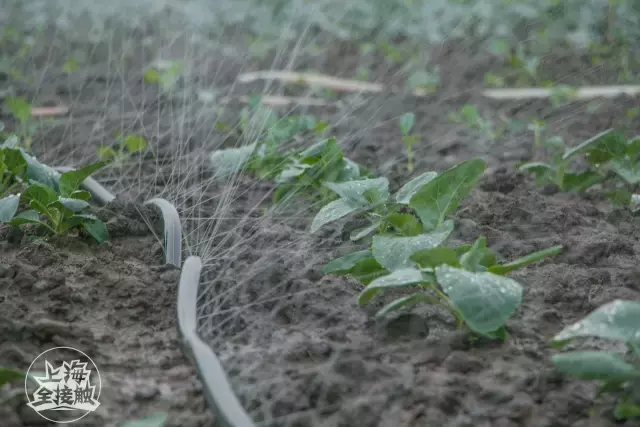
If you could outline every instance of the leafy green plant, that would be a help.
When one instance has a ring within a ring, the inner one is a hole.
[[[554,247],[506,264],[497,264],[497,256],[486,247],[486,239],[482,236],[472,245],[453,249],[441,246],[454,229],[454,222],[446,218],[456,210],[463,199],[469,195],[486,168],[486,163],[480,159],[471,159],[441,173],[427,172],[409,181],[391,198],[386,178],[358,180],[339,184],[327,182],[326,186],[340,197],[324,206],[315,217],[311,226],[312,233],[329,223],[350,215],[359,215],[368,218],[370,225],[352,232],[351,240],[359,240],[375,232],[368,249],[351,253],[330,262],[323,270],[325,274],[351,275],[366,285],[358,300],[361,305],[368,304],[379,291],[412,287],[416,291],[393,301],[377,312],[379,317],[406,306],[424,302],[440,305],[449,310],[460,326],[465,324],[477,334],[494,338],[506,338],[504,323],[520,304],[522,295],[522,286],[503,275],[560,251],[561,247]]]
[[[82,227],[95,239],[99,242],[107,241],[108,237],[106,225],[95,216],[83,213],[89,206],[90,193],[79,188],[83,181],[106,164],[103,162],[98,162],[79,169],[61,174],[56,189],[49,185],[32,180],[22,194],[11,195],[0,199],[0,221],[15,226],[19,226],[30,223],[40,225],[55,235],[61,235],[76,227]],[[26,203],[32,209],[17,213],[21,201]]]
[[[560,190],[583,192],[597,184],[603,184],[607,181],[612,182],[611,188],[608,188],[607,197],[617,203],[627,206],[632,204],[633,196],[638,190],[640,182],[640,136],[627,140],[623,134],[610,128],[573,148],[566,148],[560,139],[547,140],[547,145],[555,151],[549,163],[541,162],[529,162],[520,166],[520,170],[535,174],[538,185],[555,184]],[[579,172],[571,171],[572,161],[579,156],[583,156],[590,168]]]
[[[400,129],[402,133],[402,139],[406,149],[407,155],[407,168],[409,172],[413,172],[414,168],[413,157],[413,144],[418,141],[419,137],[416,135],[411,134],[411,132],[415,123],[415,114],[410,112],[409,112],[402,115],[400,119]]]
[[[602,381],[600,393],[613,393],[617,398],[614,414],[617,419],[640,418],[640,303],[633,301],[615,300],[602,306],[583,319],[565,328],[550,341],[555,348],[562,348],[575,339],[589,337],[624,343],[627,348],[626,354],[601,351],[573,351],[553,355],[552,360],[557,369],[564,373],[583,379]]]
[[[9,97],[5,102],[5,106],[18,122],[19,126],[19,130],[18,135],[20,138],[26,151],[31,152],[32,138],[38,128],[37,124],[32,121],[32,106],[27,100],[21,97]]]
[[[100,146],[98,150],[99,157],[104,161],[109,161],[114,163],[115,165],[120,166],[134,154],[144,151],[148,146],[148,142],[143,136],[137,135],[129,135],[125,137],[117,136],[117,143],[115,147],[109,146]]]
[[[146,70],[144,74],[144,81],[147,83],[158,84],[163,92],[167,93],[172,91],[176,86],[184,70],[184,64],[180,61],[158,61]]]
[[[483,118],[477,106],[471,104],[467,104],[460,108],[459,112],[449,114],[449,119],[455,123],[465,124],[466,127],[474,131],[478,131],[490,140],[495,140],[501,136],[504,132],[504,128],[502,127],[496,130],[496,126],[493,120]]]

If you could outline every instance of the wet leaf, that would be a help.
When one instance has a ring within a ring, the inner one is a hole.
[[[570,149],[566,150],[562,158],[563,160],[567,160],[577,155],[589,152],[593,153],[588,156],[591,163],[600,163],[608,160],[612,158],[614,152],[617,152],[620,142],[625,142],[620,140],[620,134],[613,129],[609,129],[590,138],[577,146]],[[626,150],[626,144],[622,152]]]
[[[86,201],[72,198],[66,198],[60,197],[58,200],[64,207],[75,213],[79,212],[88,208],[90,204]]]
[[[127,149],[130,153],[134,153],[145,150],[148,145],[147,141],[144,137],[137,135],[129,135],[123,140],[123,144],[125,145]]]
[[[379,220],[374,222],[369,226],[357,229],[350,233],[350,241],[357,241],[369,235],[377,229],[381,225],[383,221]]]
[[[410,133],[415,123],[415,114],[411,112],[406,112],[408,113],[403,114],[400,119],[400,128],[403,135],[408,136]]]
[[[373,258],[370,250],[366,249],[361,251],[353,252],[339,258],[333,260],[326,264],[326,265],[323,269],[323,274],[328,274],[345,273],[351,270],[358,262],[368,258]]]
[[[58,195],[56,193],[51,187],[37,183],[32,184],[25,190],[24,195],[25,200],[31,201],[35,201],[45,207],[58,199]]]
[[[385,220],[397,230],[401,235],[409,237],[416,236],[422,233],[423,229],[422,225],[419,220],[410,214],[394,213],[387,216]]]
[[[490,333],[503,326],[505,322],[515,311],[522,302],[522,286],[514,280],[487,272],[475,273],[445,265],[437,267],[435,271],[438,282],[443,290],[449,297],[458,310],[470,329],[482,335]]]
[[[94,238],[97,242],[101,243],[107,241],[109,237],[108,231],[105,223],[100,220],[92,215],[75,215],[71,218],[78,217],[81,221],[81,223],[86,232]]]
[[[352,205],[355,204],[364,207],[372,204],[371,199],[366,197],[373,191],[377,191],[379,195],[378,196],[380,201],[385,201],[389,198],[388,179],[383,177],[382,178],[378,178],[358,180],[341,183],[327,182],[323,183],[323,185],[332,190],[342,198],[348,200]]]
[[[395,196],[396,202],[403,204],[409,204],[412,197],[417,191],[433,179],[438,176],[437,172],[430,171],[422,174],[414,178],[408,182],[402,187],[398,191]]]
[[[600,307],[580,321],[569,326],[564,329],[552,339],[552,344],[557,347],[560,347],[570,340],[580,337],[595,337],[610,340],[616,340],[637,345],[640,341],[640,303],[635,301],[615,300]]]
[[[372,281],[360,294],[358,298],[358,303],[361,305],[365,305],[381,290],[387,288],[395,288],[412,286],[429,281],[420,270],[413,268],[406,268],[404,269],[396,270],[389,274],[378,278]]]
[[[34,210],[30,210],[19,213],[8,223],[13,226],[17,226],[22,225],[28,223],[36,223],[40,224],[41,223],[40,219],[40,215],[38,211]]]
[[[41,163],[34,157],[25,152],[24,150],[20,149],[21,154],[27,165],[27,176],[30,181],[39,183],[47,186],[57,191],[59,187],[60,174],[56,171],[48,166]]]
[[[486,162],[481,159],[471,159],[455,166],[445,171],[418,190],[411,199],[409,205],[416,211],[426,230],[434,230],[445,220],[446,216],[456,210],[463,199],[468,196],[477,183],[486,168]]]
[[[563,178],[563,186],[564,190],[569,191],[583,192],[595,185],[605,180],[605,176],[602,175],[594,171],[587,171],[579,173],[566,173]]]
[[[462,255],[460,259],[460,265],[465,269],[469,271],[474,272],[481,270],[486,270],[486,268],[481,264],[485,256],[486,244],[486,237],[479,237],[469,250]]]
[[[18,209],[20,200],[20,195],[10,195],[1,199],[0,200],[0,222],[4,223],[8,223],[15,215]]]
[[[224,178],[233,175],[242,170],[253,154],[257,146],[255,143],[243,147],[218,150],[213,151],[210,156],[210,164],[216,175],[218,177]]]
[[[447,220],[439,228],[432,232],[411,237],[399,237],[391,235],[378,235],[373,237],[372,248],[372,252],[375,259],[385,268],[392,271],[412,266],[413,262],[410,258],[416,252],[437,247],[447,239],[453,230],[454,226],[453,221]]]
[[[411,260],[415,261],[421,268],[434,268],[440,265],[445,264],[450,265],[458,268],[460,264],[457,252],[453,249],[442,247],[438,247],[436,248],[419,251],[415,253],[411,256]]]
[[[321,208],[314,218],[311,225],[311,233],[314,233],[324,225],[342,218],[351,213],[355,212],[362,207],[346,199],[342,199],[342,198],[331,202]]]
[[[562,372],[585,380],[622,381],[627,381],[631,379],[640,377],[640,371],[636,371],[634,367],[626,362],[622,356],[616,353],[600,351],[576,351],[552,356],[552,361],[558,370]]]
[[[634,185],[640,183],[640,162],[638,163],[628,158],[622,158],[620,159],[613,159],[611,162],[611,169],[620,177],[630,185]]]
[[[4,387],[3,386],[12,382],[23,381],[25,380],[25,373],[12,368],[0,367],[0,388]]]
[[[542,260],[547,257],[561,253],[563,248],[561,245],[557,245],[550,248],[535,252],[505,264],[490,266],[488,271],[494,274],[504,275],[521,268],[532,263]]]
[[[101,161],[83,167],[76,170],[69,171],[61,174],[59,182],[59,189],[61,196],[66,197],[70,195],[77,190],[78,190],[85,180],[97,171],[106,166],[105,162]]]

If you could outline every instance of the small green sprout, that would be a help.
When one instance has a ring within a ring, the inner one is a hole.
[[[108,237],[106,225],[95,216],[81,213],[89,207],[90,192],[78,189],[84,180],[96,171],[105,166],[105,162],[98,162],[77,170],[67,172],[60,175],[58,186],[58,191],[50,186],[39,182],[33,182],[26,188],[22,194],[8,196],[0,200],[0,221],[15,226],[20,226],[28,223],[40,225],[55,235],[61,235],[73,228],[81,226],[93,237],[99,242],[107,241]],[[21,198],[32,209],[16,214]]]
[[[315,232],[325,225],[350,215],[361,215],[369,219],[370,225],[352,232],[351,240],[361,240],[374,232],[370,248],[348,254],[330,262],[323,270],[325,274],[351,275],[366,285],[358,300],[361,305],[367,304],[379,292],[386,289],[411,289],[415,291],[388,304],[377,313],[379,317],[406,306],[424,302],[441,305],[449,310],[459,326],[466,325],[477,334],[493,338],[505,339],[507,335],[504,323],[515,311],[521,302],[522,288],[520,284],[503,276],[512,271],[560,252],[561,246],[534,253],[506,264],[496,264],[497,256],[486,247],[486,239],[482,236],[473,245],[456,248],[449,248],[441,246],[453,231],[455,225],[447,217],[457,209],[463,199],[469,195],[486,168],[486,163],[480,159],[471,159],[441,173],[427,172],[409,181],[391,199],[386,178],[368,179],[342,183],[324,183],[340,197],[326,205],[318,213],[311,224],[311,233]]]
[[[627,140],[622,133],[609,129],[570,149],[565,147],[561,139],[548,139],[545,144],[555,151],[550,163],[540,162],[529,162],[520,166],[520,170],[534,173],[539,185],[554,184],[561,190],[583,192],[597,184],[612,183],[606,196],[616,203],[633,208],[640,185],[640,136]],[[570,169],[573,159],[582,154],[589,165],[588,169],[581,172],[572,172]]]
[[[144,74],[144,82],[149,83],[158,84],[164,93],[170,93],[176,86],[184,70],[184,64],[180,61],[157,61],[155,64],[148,68]]]
[[[565,328],[550,341],[555,348],[561,348],[575,339],[589,337],[625,343],[627,348],[626,354],[601,351],[573,351],[554,355],[551,360],[559,371],[586,380],[596,380],[602,383],[599,395],[606,392],[616,394],[617,400],[614,415],[619,420],[640,418],[640,304],[636,301],[615,300],[602,306],[583,319]]]
[[[148,146],[148,142],[143,136],[137,135],[129,135],[125,137],[117,136],[117,145],[115,148],[111,146],[99,146],[98,153],[101,160],[112,162],[121,167],[125,161],[130,158],[133,154],[143,152]]]
[[[467,104],[460,108],[460,112],[449,114],[449,120],[455,123],[465,124],[467,128],[473,131],[478,131],[484,135],[487,138],[491,140],[495,140],[501,136],[504,132],[504,128],[496,130],[495,127],[495,123],[490,119],[483,118],[477,106],[471,104]]]
[[[11,97],[6,100],[5,106],[18,122],[20,130],[18,134],[23,142],[25,150],[31,153],[32,137],[37,130],[37,124],[32,122],[32,106],[27,100],[21,97]]]
[[[546,128],[546,123],[541,120],[533,120],[528,124],[527,129],[534,133],[534,147],[537,152],[542,148],[541,136],[542,138],[542,133]]]
[[[413,144],[418,141],[419,137],[416,135],[411,134],[411,132],[415,123],[415,113],[407,112],[401,116],[399,125],[403,136],[402,137],[403,143],[405,144],[407,155],[407,168],[409,172],[413,172],[414,168],[413,157]]]

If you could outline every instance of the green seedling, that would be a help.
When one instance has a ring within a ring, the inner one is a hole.
[[[436,93],[441,83],[440,72],[438,68],[437,68],[432,71],[420,70],[411,74],[407,82],[407,84],[410,90],[422,94],[431,94]]]
[[[606,196],[616,203],[628,206],[635,204],[633,195],[637,193],[640,182],[640,136],[628,140],[619,132],[609,129],[572,148],[566,148],[561,140],[553,139],[548,140],[546,144],[555,151],[550,163],[540,162],[529,162],[520,166],[520,170],[534,173],[539,185],[554,184],[561,190],[583,192],[597,184],[613,183]],[[590,168],[579,173],[569,170],[573,161],[577,156],[583,156]]]
[[[640,303],[633,301],[615,300],[602,306],[578,322],[565,328],[550,341],[555,348],[561,348],[575,339],[588,337],[611,341],[615,341],[626,344],[627,350],[625,354],[601,351],[574,351],[553,355],[552,360],[557,369],[563,373],[587,380],[596,380],[602,383],[599,394],[612,393],[617,399],[614,415],[619,420],[640,418]]]
[[[319,142],[297,154],[291,153],[287,159],[287,165],[275,179],[277,186],[274,195],[274,202],[278,203],[298,194],[318,194],[321,200],[333,200],[333,193],[322,184],[326,181],[341,183],[361,178],[370,174],[367,170],[349,159],[345,158],[341,148],[333,137]]]
[[[80,189],[80,185],[93,173],[105,166],[105,162],[98,162],[79,169],[61,174],[58,183],[58,191],[48,185],[32,181],[21,195],[11,195],[0,200],[0,220],[13,226],[19,226],[30,223],[40,225],[55,235],[61,235],[76,227],[82,227],[99,242],[107,241],[108,237],[106,225],[95,216],[83,213],[89,206],[90,193]],[[21,200],[27,203],[31,209],[20,213],[16,214]]]
[[[537,152],[542,148],[542,134],[546,127],[546,123],[541,120],[533,120],[528,124],[527,129],[534,133],[534,147]]]
[[[469,104],[466,104],[461,108],[459,112],[449,114],[449,119],[455,123],[465,124],[467,128],[473,131],[478,132],[478,131],[490,140],[497,140],[504,132],[504,128],[496,130],[495,128],[495,124],[492,120],[483,118],[477,106]]]
[[[18,122],[19,126],[19,130],[18,135],[22,141],[26,151],[31,152],[32,138],[38,128],[37,124],[32,121],[32,105],[22,97],[10,97],[5,101],[5,106]]]
[[[418,141],[419,137],[416,135],[410,134],[413,128],[415,123],[415,114],[410,112],[409,112],[402,115],[399,123],[402,134],[402,140],[405,145],[407,156],[407,168],[409,172],[413,172],[414,168],[413,157],[413,145]]]
[[[113,163],[118,166],[122,166],[126,160],[130,158],[133,154],[139,153],[147,149],[148,143],[144,137],[139,135],[129,135],[125,137],[117,136],[117,144],[115,148],[111,146],[100,146],[98,150],[99,157],[104,161]]]
[[[497,258],[486,246],[486,239],[481,238],[473,245],[452,249],[441,246],[453,231],[455,225],[447,217],[456,210],[463,199],[469,195],[486,168],[486,163],[480,159],[472,159],[441,173],[427,172],[406,183],[394,196],[390,197],[387,178],[360,180],[338,184],[324,183],[340,197],[323,207],[314,218],[311,227],[312,233],[329,223],[350,215],[363,215],[369,219],[371,225],[354,231],[351,236],[352,240],[359,240],[373,233],[370,248],[348,254],[332,261],[324,269],[325,274],[351,275],[366,285],[359,298],[360,305],[368,304],[378,292],[387,289],[414,288],[418,291],[393,301],[378,312],[378,316],[383,316],[402,307],[423,302],[441,305],[449,310],[460,326],[465,324],[477,334],[494,338],[506,338],[504,323],[520,304],[523,290],[517,282],[501,276],[560,251],[558,247],[535,253],[521,259],[502,265],[496,263]]]
[[[184,64],[180,61],[158,61],[147,69],[144,74],[144,81],[147,83],[158,84],[164,93],[168,93],[175,89],[184,71]]]

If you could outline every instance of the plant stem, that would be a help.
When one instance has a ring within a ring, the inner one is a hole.
[[[413,172],[414,168],[413,161],[413,155],[411,143],[406,145],[407,155],[408,159],[407,168],[409,172]]]

